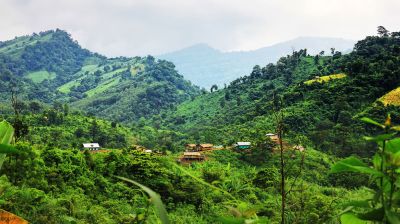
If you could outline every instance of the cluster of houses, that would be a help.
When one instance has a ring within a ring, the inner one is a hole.
[[[205,143],[201,144],[185,144],[185,151],[178,161],[183,162],[201,161],[205,160],[205,156],[203,152],[212,150],[223,149],[223,146],[215,146],[212,144]],[[105,151],[101,149],[99,143],[82,143],[84,149],[94,152]],[[234,149],[242,151],[246,150],[250,150],[252,146],[251,142],[236,142],[233,146]],[[278,135],[273,133],[269,133],[264,136],[271,138],[269,139],[278,146],[280,143],[280,139]],[[291,146],[286,142],[284,141],[282,142],[284,149],[292,148],[293,150],[304,151],[304,147],[300,145]],[[142,152],[152,153],[152,150],[143,148]]]
[[[212,144],[186,144],[185,147],[186,151],[183,154],[180,159],[180,162],[184,162],[201,161],[205,160],[205,155],[200,152],[202,152],[212,150],[214,149],[214,145]]]

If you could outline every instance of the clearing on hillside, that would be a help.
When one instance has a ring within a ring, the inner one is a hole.
[[[48,73],[50,72],[43,70],[42,71],[38,71],[29,73],[25,76],[30,79],[35,83],[40,83],[47,79],[48,80],[54,79],[56,77],[56,73],[52,72]]]
[[[304,82],[304,84],[309,85],[316,82],[320,83],[327,82],[334,79],[338,79],[345,78],[346,76],[346,74],[340,73],[338,74],[334,74],[325,76],[317,77],[315,78]]]
[[[385,106],[389,105],[400,106],[400,87],[397,88],[389,92],[380,98],[378,100],[382,102]]]

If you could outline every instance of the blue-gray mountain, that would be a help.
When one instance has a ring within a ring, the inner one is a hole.
[[[330,54],[332,48],[345,53],[349,52],[353,48],[355,41],[336,38],[308,37],[300,37],[295,39],[255,50],[247,51],[222,52],[211,47],[206,44],[199,44],[173,52],[157,56],[158,58],[165,59],[174,63],[179,73],[196,85],[203,87],[208,88],[215,84],[222,86],[229,83],[239,77],[250,73],[254,65],[264,65],[275,62],[281,57],[290,54],[295,50],[303,49],[307,49],[308,53],[312,55],[325,51],[325,54]]]

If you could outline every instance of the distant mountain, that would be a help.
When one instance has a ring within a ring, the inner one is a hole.
[[[308,37],[300,37],[295,39],[255,50],[249,51],[244,51],[222,52],[211,47],[206,44],[199,44],[173,52],[157,56],[159,58],[171,61],[176,65],[178,72],[193,83],[202,87],[208,88],[214,84],[221,86],[230,82],[241,76],[248,74],[256,64],[263,66],[269,63],[275,62],[281,57],[290,54],[294,51],[306,48],[309,54],[317,54],[324,50],[326,54],[330,54],[332,48],[345,53],[349,52],[353,47],[355,41],[336,38]]]
[[[37,100],[47,103],[52,103],[56,101],[69,104],[74,107],[96,115],[118,121],[132,121],[159,113],[161,109],[170,108],[200,93],[200,89],[194,86],[175,70],[173,64],[164,60],[157,60],[151,56],[126,58],[128,57],[108,58],[82,48],[67,32],[57,29],[26,36],[18,37],[12,40],[0,42],[0,86],[9,87],[0,89],[0,101],[9,101],[10,87],[17,87],[20,100]]]

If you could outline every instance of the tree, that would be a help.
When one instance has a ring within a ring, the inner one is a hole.
[[[314,64],[317,65],[319,64],[319,55],[316,55],[314,58]]]
[[[67,116],[69,113],[69,108],[68,104],[64,104],[63,107],[64,116]]]
[[[242,100],[240,96],[237,96],[236,102],[237,100],[237,106],[240,106],[242,104]]]
[[[218,86],[215,84],[211,86],[210,91],[211,92],[215,91],[213,90],[217,91],[218,90]]]
[[[335,53],[335,48],[332,47],[330,50],[331,50],[331,55],[334,55]]]
[[[231,95],[229,91],[227,91],[225,92],[225,96],[224,96],[226,101],[230,101],[231,97]]]
[[[96,120],[97,119],[93,119],[93,120],[89,129],[92,140],[92,142],[95,142],[99,136],[100,130],[100,128]]]
[[[39,102],[35,101],[31,101],[29,104],[29,110],[33,113],[39,113],[42,109],[43,108],[41,104]]]
[[[386,28],[382,26],[378,26],[377,31],[378,35],[382,37],[388,37],[389,33],[389,32]]]

